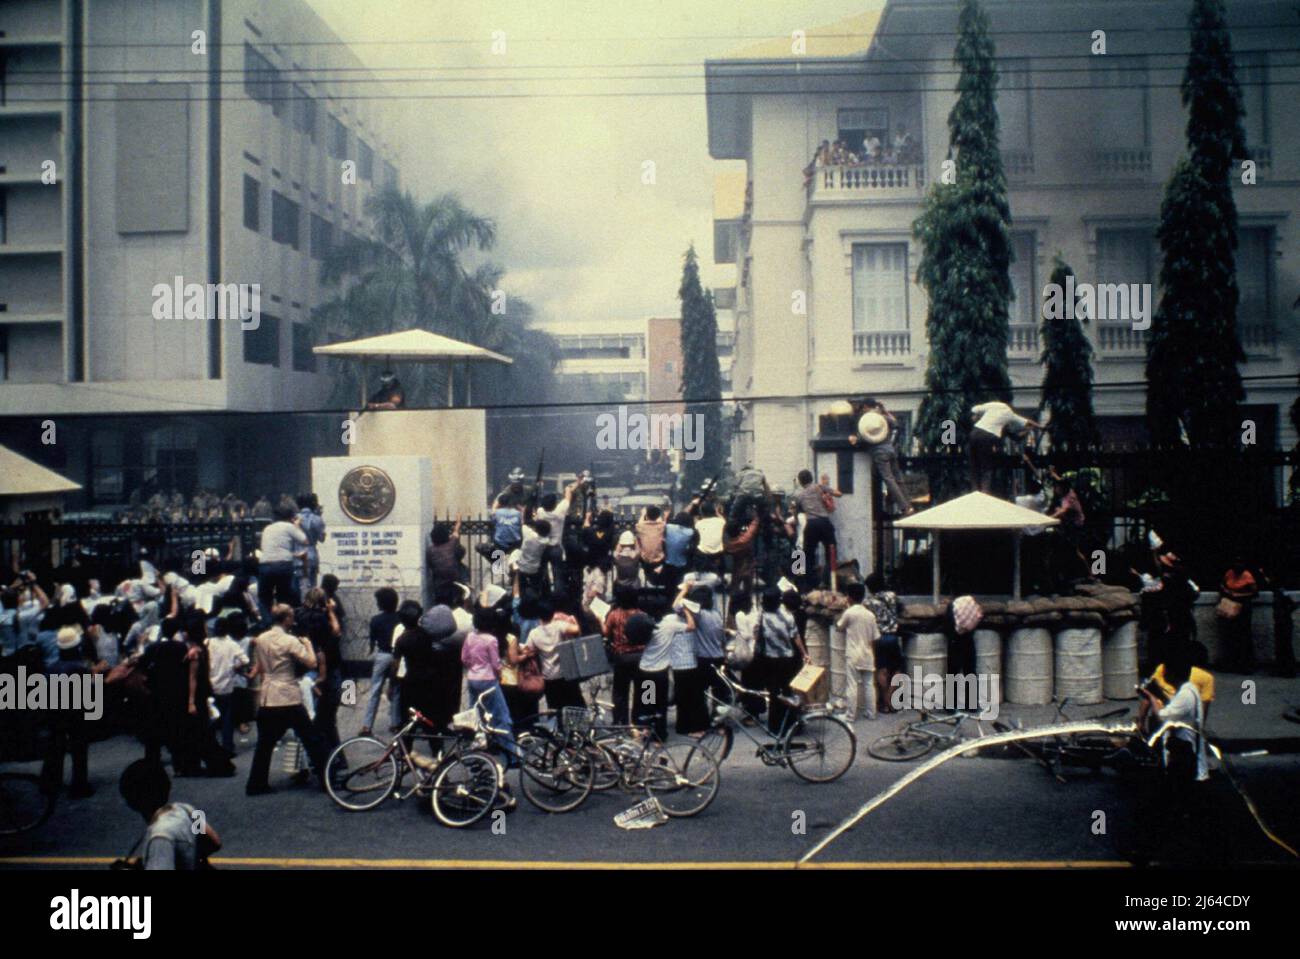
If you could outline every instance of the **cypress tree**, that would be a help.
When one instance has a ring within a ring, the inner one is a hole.
[[[1165,189],[1158,234],[1162,255],[1160,275],[1161,299],[1154,316],[1147,348],[1147,423],[1156,445],[1169,445],[1179,440],[1181,423],[1192,447],[1231,445],[1238,430],[1237,412],[1244,395],[1238,364],[1245,360],[1235,327],[1239,295],[1235,271],[1237,214],[1231,186],[1233,160],[1246,157],[1242,104],[1222,0],[1193,0],[1190,18],[1191,50],[1182,82],[1182,102],[1189,112],[1186,133],[1189,154],[1178,163]]]
[[[1041,329],[1043,350],[1040,360],[1044,368],[1042,387],[1043,406],[1050,412],[1050,431],[1053,447],[1069,450],[1086,448],[1097,443],[1098,435],[1092,401],[1093,372],[1092,365],[1093,349],[1076,312],[1072,319],[1062,309],[1060,317],[1049,315],[1052,311],[1044,309]],[[1055,258],[1050,283],[1064,291],[1068,277],[1075,275],[1058,253]]]
[[[927,332],[929,348],[926,376],[927,394],[920,406],[918,433],[930,448],[941,446],[947,419],[956,423],[958,441],[964,443],[970,429],[969,408],[987,399],[1011,400],[1011,385],[1007,367],[1011,247],[1006,180],[999,151],[996,100],[997,74],[987,16],[977,0],[963,0],[953,64],[959,66],[958,97],[948,119],[950,138],[949,158],[955,160],[955,182],[934,184],[912,232],[924,247],[916,278],[928,293]]]
[[[711,295],[705,293],[700,283],[697,256],[692,244],[684,256],[684,268],[678,295],[681,302],[681,342],[683,362],[681,392],[687,400],[686,415],[702,415],[703,435],[695,437],[703,454],[697,459],[682,459],[687,490],[693,491],[719,471],[725,461],[726,452],[721,419],[721,377],[717,349],[717,320]]]

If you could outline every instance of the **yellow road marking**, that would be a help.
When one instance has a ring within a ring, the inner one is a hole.
[[[1109,869],[1132,868],[1132,864],[1124,861],[1049,860],[1045,861],[968,861],[950,862],[928,861],[824,862],[797,865],[794,861],[640,862],[415,859],[217,857],[212,860],[217,867],[346,869],[351,868],[380,869],[581,870],[809,870],[958,870]],[[24,865],[43,866],[106,866],[114,861],[114,857],[42,856],[0,857],[0,867]]]

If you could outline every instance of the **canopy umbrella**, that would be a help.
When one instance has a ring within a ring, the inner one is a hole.
[[[366,402],[366,371],[369,361],[382,358],[387,364],[393,361],[440,362],[452,363],[486,361],[512,364],[512,359],[484,348],[420,329],[407,330],[312,348],[315,355],[360,358],[363,364],[361,404],[364,410]],[[448,406],[452,404],[452,381],[448,377]]]
[[[24,496],[70,492],[81,490],[82,486],[5,447],[0,445],[0,496]]]
[[[1058,525],[1060,520],[981,492],[975,491],[893,522],[896,528],[931,530],[934,601],[938,602],[940,587],[940,532],[947,530],[990,530],[1003,529],[1015,531],[1015,541],[1013,571],[1013,598],[1020,599],[1021,534],[1024,529],[1038,529]]]

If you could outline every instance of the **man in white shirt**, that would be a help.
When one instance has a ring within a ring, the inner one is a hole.
[[[1006,403],[994,400],[972,406],[971,413],[978,418],[970,434],[969,451],[973,490],[990,493],[993,482],[993,460],[1001,447],[1004,431],[1009,428],[1018,433],[1026,428],[1041,429],[1041,425],[1035,421],[1019,415]]]
[[[518,551],[516,564],[523,588],[545,593],[542,568],[546,550],[550,543],[551,525],[545,520],[536,520],[531,523],[524,524],[522,531],[522,542]]]
[[[250,663],[250,659],[238,641],[228,636],[228,622],[218,620],[214,628],[214,634],[206,640],[209,662],[209,675],[212,692],[220,717],[222,746],[232,757],[235,753],[234,732],[234,692],[237,678]],[[237,612],[230,615],[242,618],[243,614]]]
[[[697,568],[702,571],[722,573],[724,560],[723,539],[725,519],[717,514],[717,508],[711,499],[701,505],[693,503],[690,512],[698,505],[701,514],[694,524],[699,537],[696,550]]]
[[[846,684],[845,688],[846,706],[850,722],[855,721],[859,714],[859,690],[862,694],[861,716],[867,719],[876,719],[877,691],[875,681],[874,645],[880,637],[877,621],[873,612],[864,605],[866,590],[862,583],[845,584],[844,592],[852,604],[841,615],[834,626],[845,635]]]

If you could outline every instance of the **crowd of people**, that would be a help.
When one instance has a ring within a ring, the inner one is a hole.
[[[805,182],[810,180],[817,169],[829,167],[878,165],[888,166],[919,163],[920,154],[918,145],[906,127],[899,124],[892,137],[885,131],[869,131],[852,141],[838,138],[833,141],[825,139],[819,144],[805,170]]]

